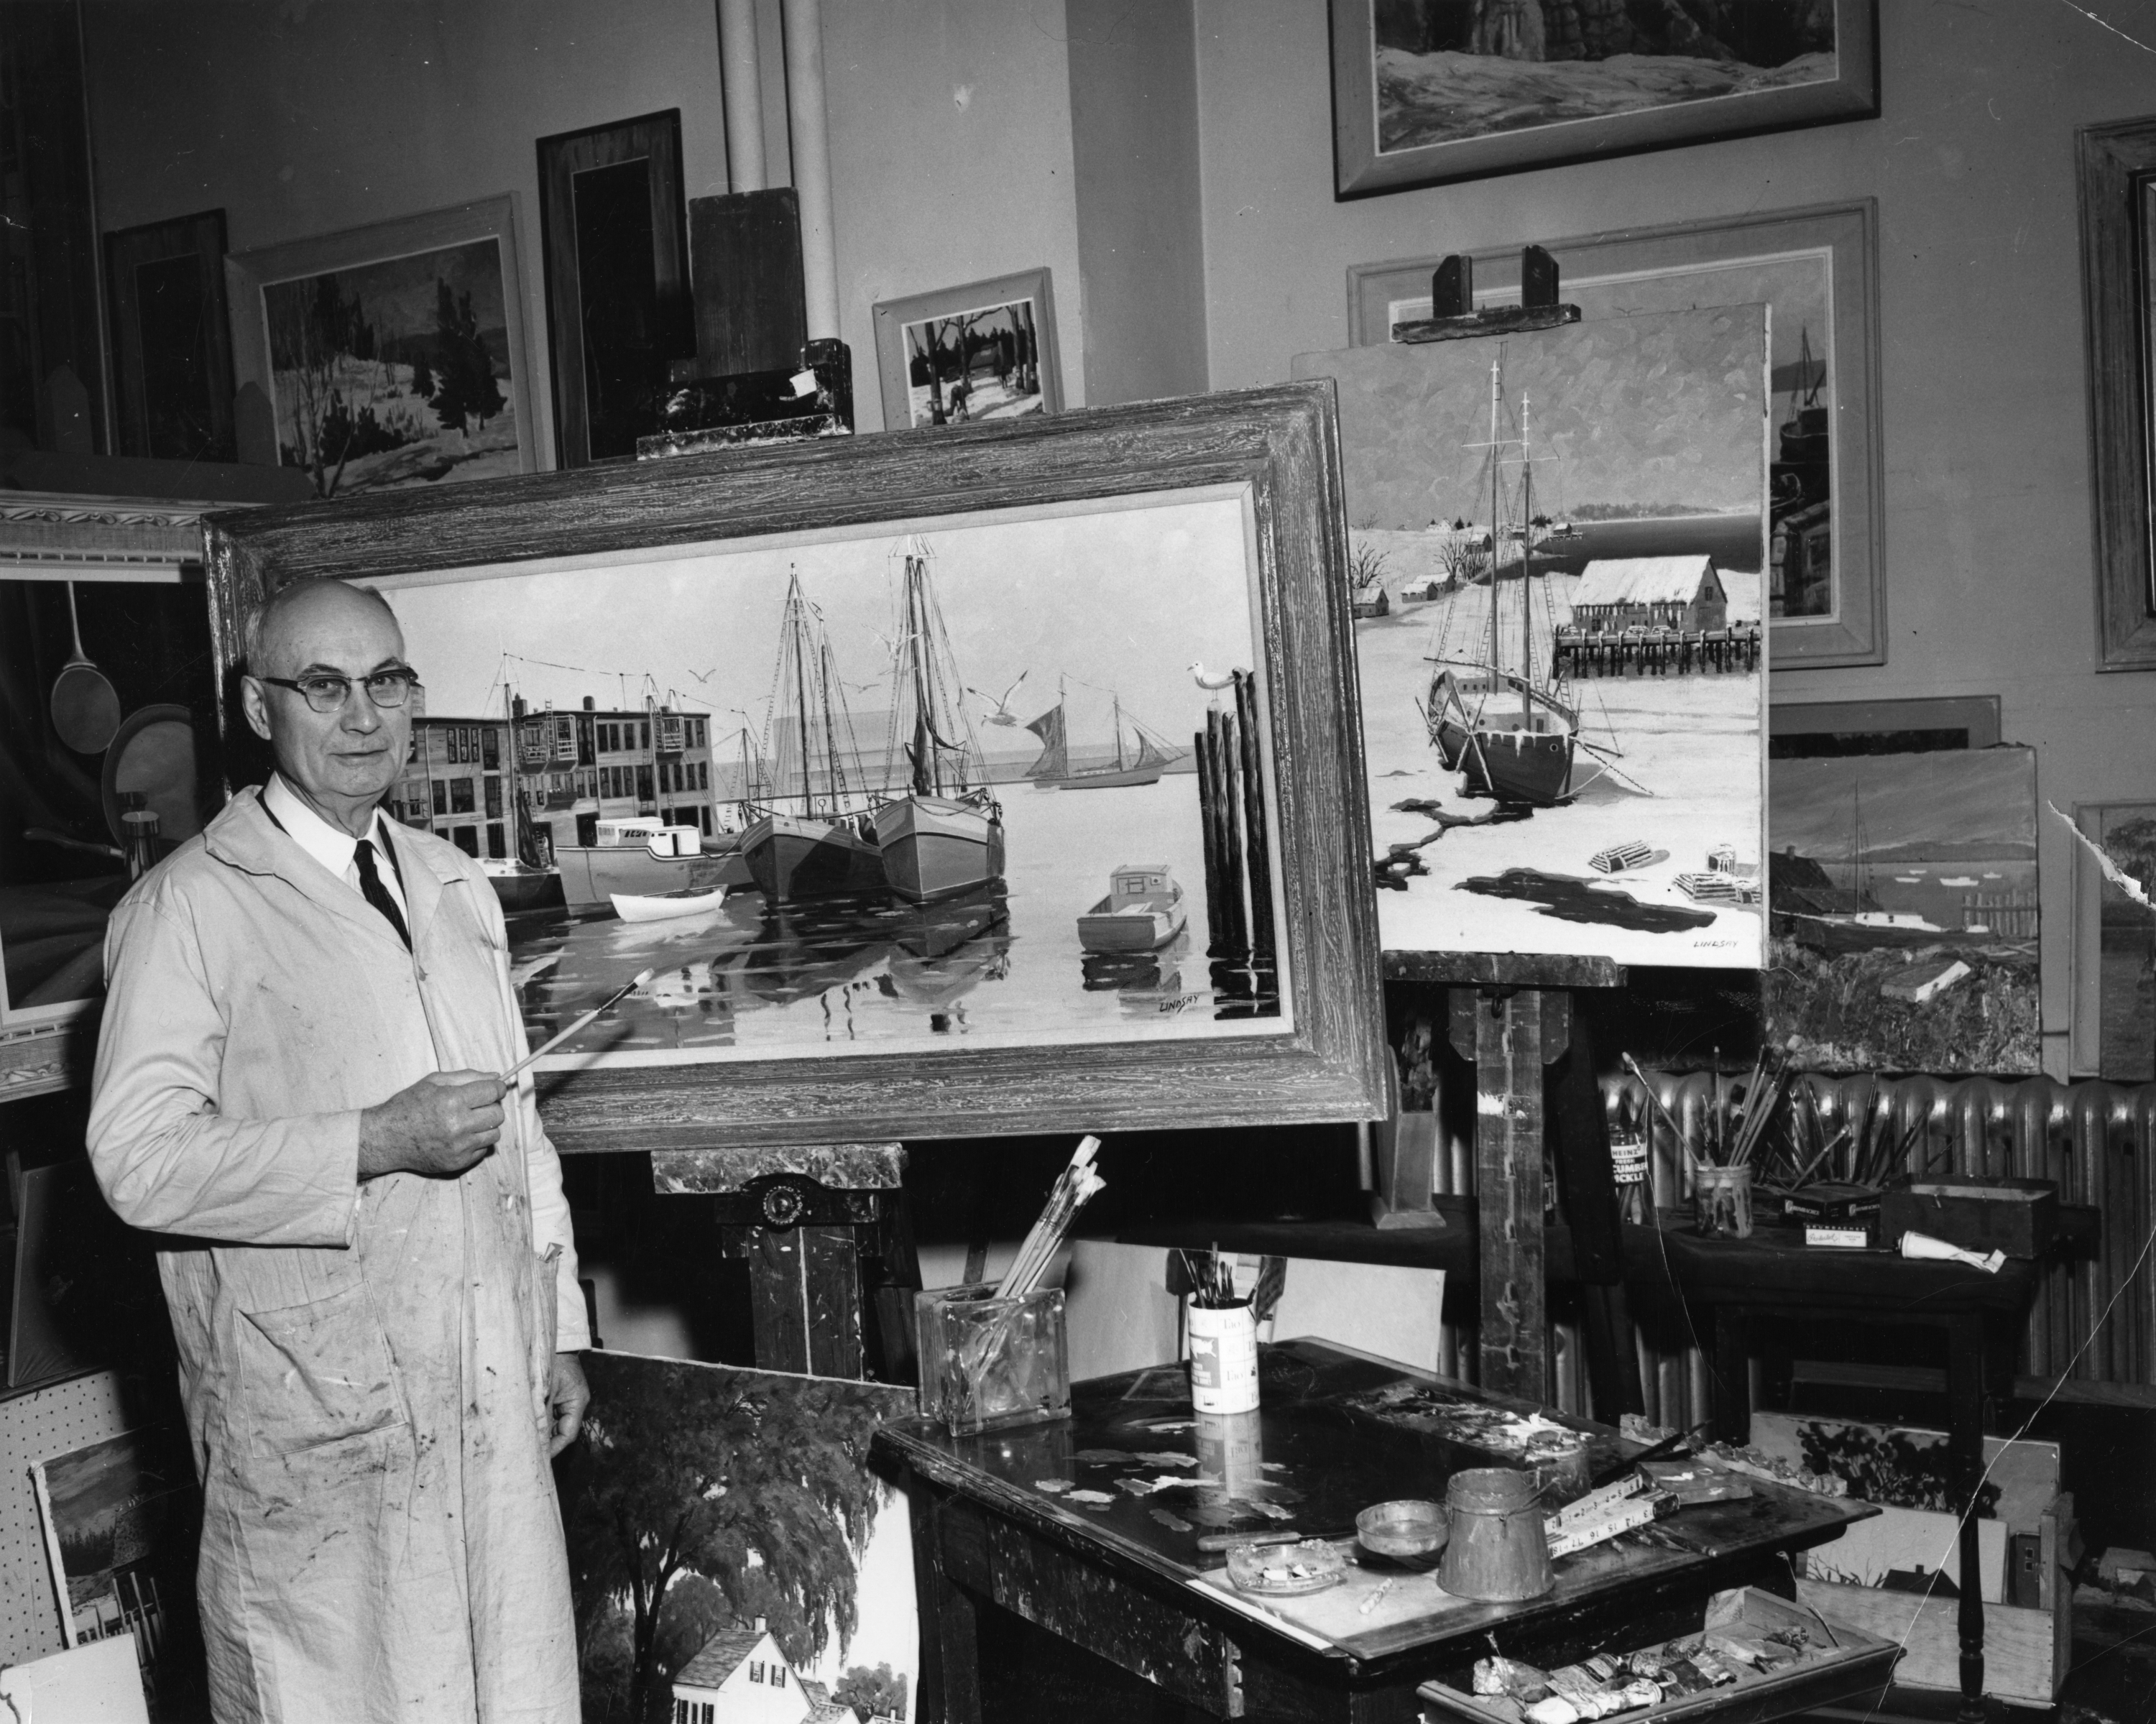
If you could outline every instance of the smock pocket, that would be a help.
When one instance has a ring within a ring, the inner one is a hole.
[[[289,1455],[370,1434],[405,1422],[389,1348],[364,1285],[353,1285],[319,1301],[265,1311],[239,1312],[239,1345],[243,1400],[251,1421],[250,1449],[258,1456]]]

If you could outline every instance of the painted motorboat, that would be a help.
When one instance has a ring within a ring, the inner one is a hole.
[[[1108,894],[1076,919],[1081,949],[1096,954],[1150,952],[1166,944],[1184,928],[1188,914],[1183,889],[1165,864],[1122,865],[1111,872]]]

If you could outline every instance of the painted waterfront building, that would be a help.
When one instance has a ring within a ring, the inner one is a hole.
[[[730,1628],[714,1635],[672,1678],[673,1724],[805,1724],[813,1702],[767,1629],[766,1619],[757,1617],[750,1629]]]
[[[710,834],[716,830],[708,719],[652,703],[639,708],[599,710],[589,698],[578,711],[530,710],[517,700],[515,720],[415,715],[407,769],[391,802],[393,818],[446,838],[474,857],[544,862],[531,851],[594,844],[599,821],[645,815]]]
[[[1689,633],[1717,630],[1727,626],[1727,594],[1712,557],[1702,555],[1593,560],[1584,568],[1571,600],[1572,628],[1585,634],[1616,634],[1633,628],[1667,629]]]

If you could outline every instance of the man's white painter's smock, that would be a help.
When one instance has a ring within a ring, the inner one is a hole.
[[[124,1220],[175,1238],[159,1254],[206,1507],[198,1581],[214,1707],[221,1724],[339,1720],[572,1724],[579,1715],[573,1629],[558,1506],[547,1455],[551,1353],[588,1344],[558,1165],[525,1086],[510,1098],[497,1149],[459,1178],[357,1178],[360,1114],[434,1070],[506,1071],[526,1050],[498,900],[475,862],[434,836],[392,826],[414,944],[409,954],[385,917],[278,830],[250,791],[132,889],[113,913],[105,942],[109,990],[98,1048],[89,1147],[101,1187]]]

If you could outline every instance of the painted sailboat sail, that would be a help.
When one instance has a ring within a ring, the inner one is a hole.
[[[1112,762],[1092,767],[1073,767],[1070,757],[1065,695],[1060,695],[1057,705],[1025,726],[1043,740],[1043,752],[1025,774],[1040,788],[1067,789],[1114,788],[1151,784],[1184,754],[1123,710],[1119,696],[1111,695],[1111,732],[1115,752]],[[1134,746],[1126,747],[1126,726]]]
[[[902,610],[892,669],[900,702],[894,712],[893,736],[903,737],[906,792],[876,804],[870,824],[889,888],[901,897],[916,903],[951,898],[1001,880],[1004,865],[1004,834],[1000,807],[984,783],[983,763],[961,699],[964,691],[932,587],[927,546],[917,542],[906,550],[901,598]],[[895,760],[886,759],[886,779],[896,777]]]

